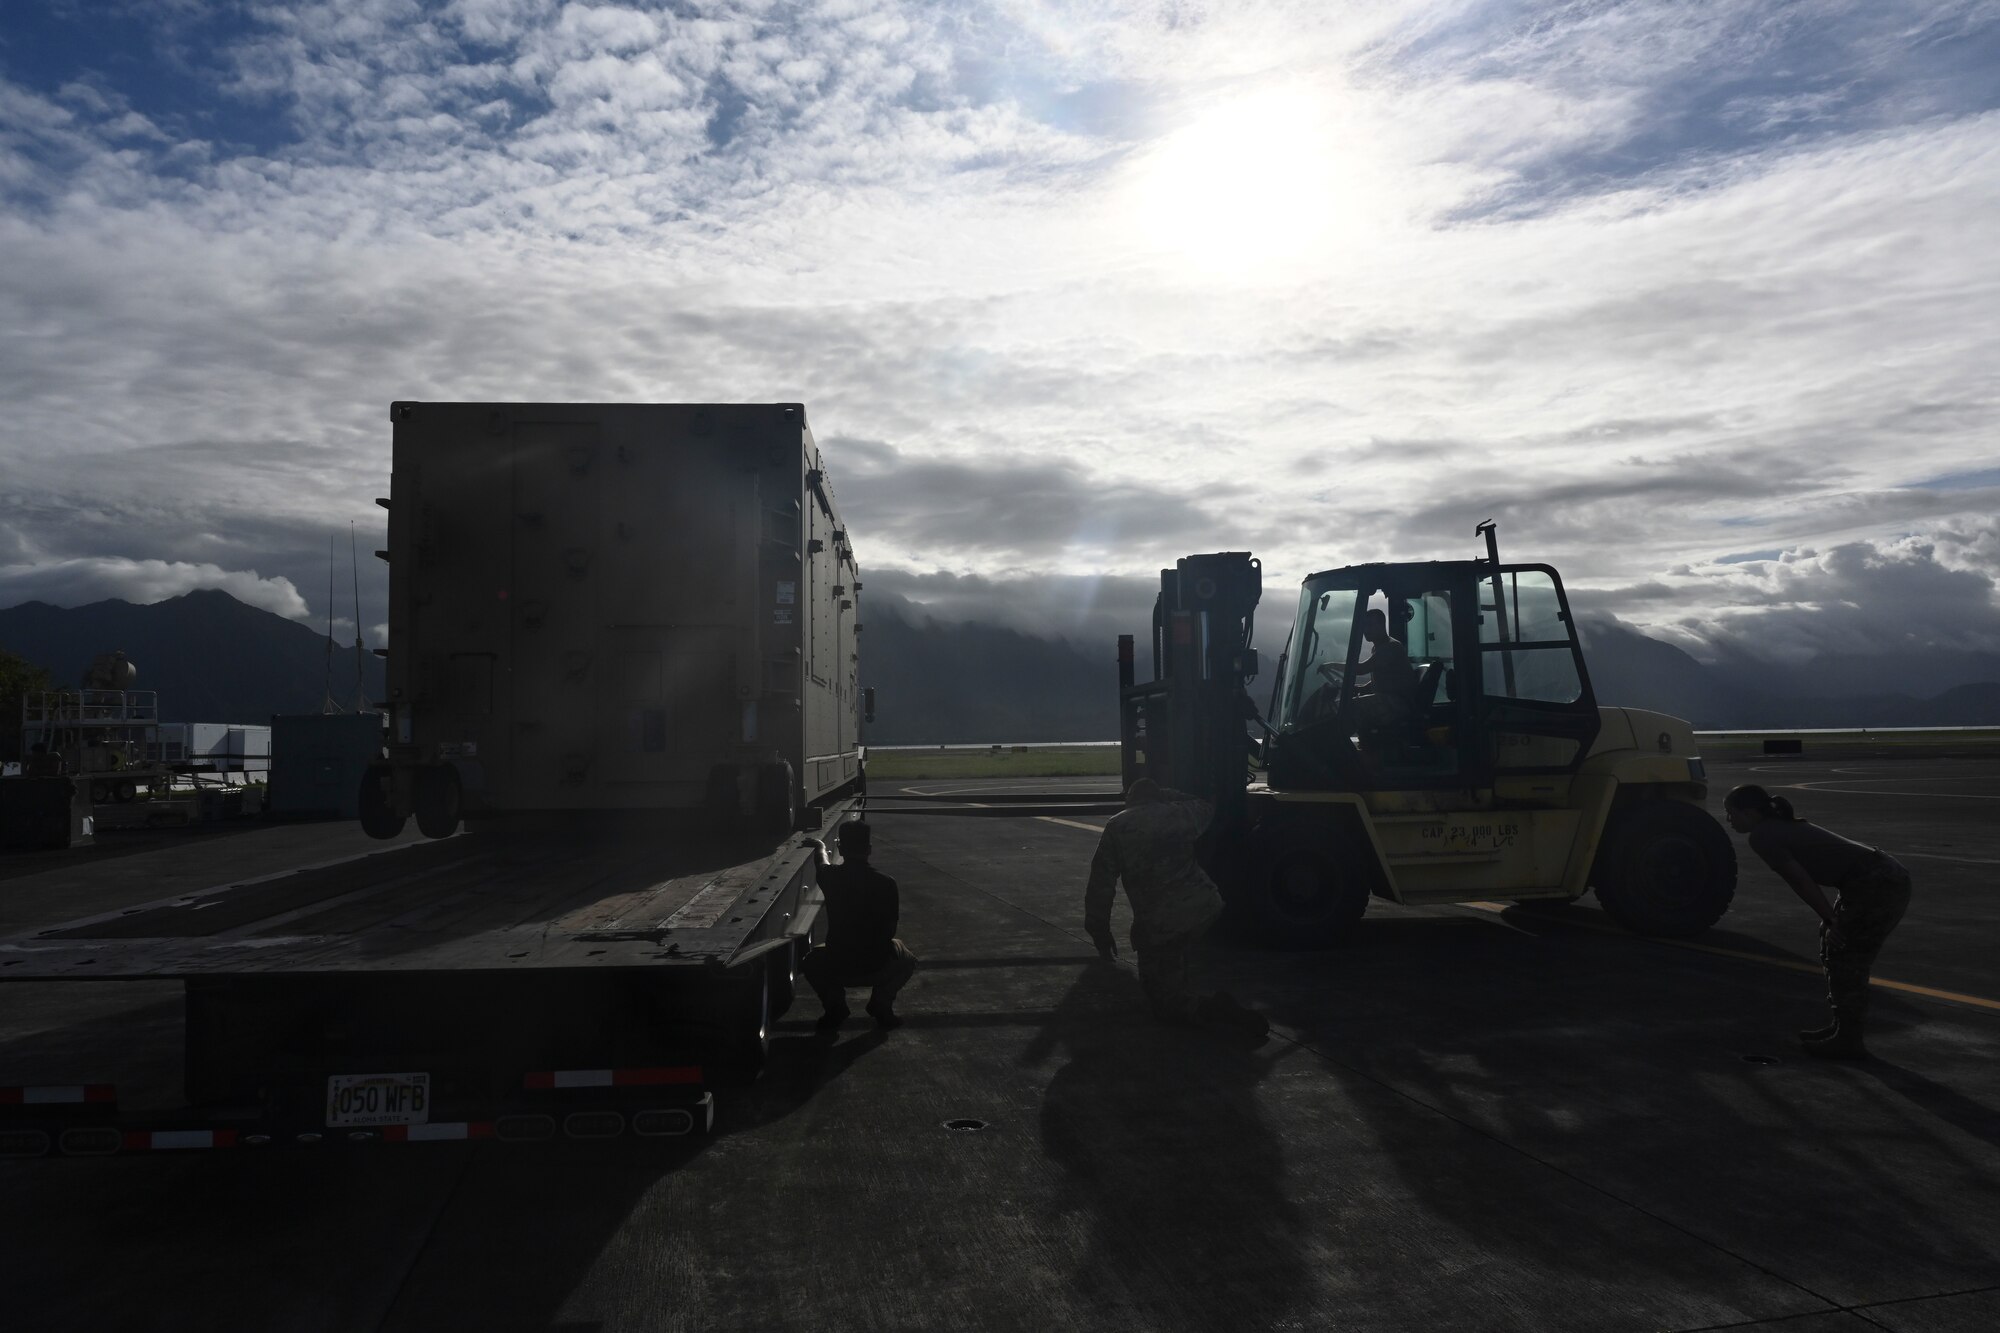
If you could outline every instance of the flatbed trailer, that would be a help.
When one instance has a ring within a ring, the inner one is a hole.
[[[513,1141],[697,1134],[712,1127],[714,1086],[755,1076],[771,1024],[791,1002],[799,958],[824,934],[812,842],[797,834],[760,845],[667,828],[589,821],[565,826],[460,834],[181,894],[0,940],[0,982],[87,984],[179,980],[185,993],[184,1100],[134,1099],[86,1070],[53,1071],[50,1082],[0,1089],[0,1151],[8,1155],[93,1155],[161,1148],[261,1147],[488,1138]],[[829,824],[849,817],[853,798],[826,809]]]

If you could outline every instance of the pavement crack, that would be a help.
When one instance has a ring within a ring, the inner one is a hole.
[[[375,1326],[379,1330],[389,1327],[399,1304],[412,1278],[437,1237],[440,1222],[446,1216],[468,1180],[476,1153],[476,1148],[464,1154],[464,1161],[432,1217],[422,1240],[400,1276]]]
[[[2000,1292],[2000,1284],[1838,1306],[1832,1311],[1809,1311],[1791,1315],[1673,1329],[1669,1333],[1724,1333],[1728,1330],[1766,1327],[1803,1319],[1818,1318],[1828,1313],[1843,1313],[1850,1314],[1878,1328],[1891,1329],[1890,1325],[1883,1324],[1869,1317],[1867,1312],[1952,1298]]]

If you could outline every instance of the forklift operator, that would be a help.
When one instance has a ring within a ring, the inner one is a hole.
[[[1393,726],[1406,720],[1411,714],[1418,686],[1418,678],[1405,645],[1390,635],[1386,614],[1378,608],[1366,611],[1363,632],[1372,649],[1370,658],[1358,664],[1358,673],[1366,679],[1366,684],[1357,689],[1353,702],[1353,719],[1356,726],[1364,730]]]

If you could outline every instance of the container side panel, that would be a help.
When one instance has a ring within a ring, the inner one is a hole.
[[[790,771],[794,796],[813,800],[854,776],[855,707],[852,556],[826,486],[806,473],[820,463],[796,405],[419,404],[399,418],[391,521],[391,700],[403,704],[391,753],[400,765],[454,764],[462,777],[467,812],[691,808],[730,802],[769,804],[773,773]]]

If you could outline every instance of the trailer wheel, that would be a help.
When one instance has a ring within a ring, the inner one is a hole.
[[[1638,934],[1688,938],[1708,930],[1728,911],[1735,890],[1737,867],[1733,845],[1716,820],[1701,808],[1677,801],[1655,799],[1615,813],[1607,829],[1590,880],[1607,915]]]
[[[461,791],[457,771],[446,764],[422,767],[417,771],[413,801],[415,818],[420,832],[432,839],[446,838],[456,832],[460,821],[461,805]]]
[[[408,815],[394,808],[391,796],[392,771],[387,766],[375,766],[366,770],[361,782],[358,799],[359,821],[363,829],[370,837],[381,840],[392,839],[402,834]]]
[[[114,788],[114,799],[120,803],[129,803],[135,801],[137,797],[137,784],[130,779],[117,782]]]
[[[1253,832],[1249,874],[1243,884],[1245,918],[1255,940],[1270,947],[1299,950],[1329,947],[1347,935],[1366,912],[1372,881],[1350,840],[1340,830],[1264,825]]]
[[[111,790],[109,784],[101,781],[92,781],[89,788],[90,798],[93,805],[101,805],[111,803]]]

